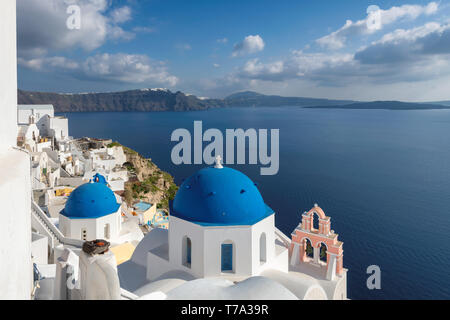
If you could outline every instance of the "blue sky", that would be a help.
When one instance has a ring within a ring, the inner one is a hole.
[[[448,87],[450,76],[450,1],[365,1],[361,0],[329,1],[233,1],[109,0],[18,0],[18,54],[19,88],[27,90],[62,92],[91,92],[114,91],[139,88],[162,87],[208,97],[223,97],[236,91],[251,90],[269,94],[367,100],[382,99],[395,99],[409,101],[446,100],[450,98]],[[69,16],[66,11],[71,4],[80,7],[81,29],[70,30],[65,24]],[[377,5],[380,9],[376,27],[369,27],[367,9],[371,5]]]

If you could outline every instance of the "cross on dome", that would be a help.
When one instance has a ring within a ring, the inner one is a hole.
[[[219,155],[218,154],[215,158],[215,168],[221,169],[223,168],[222,163],[222,157]]]

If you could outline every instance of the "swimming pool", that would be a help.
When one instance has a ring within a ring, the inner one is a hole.
[[[140,211],[145,211],[149,209],[152,205],[152,204],[145,202],[141,201],[133,206],[135,207],[135,208]]]

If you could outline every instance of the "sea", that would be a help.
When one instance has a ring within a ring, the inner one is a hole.
[[[276,175],[264,176],[260,174],[260,165],[231,165],[251,178],[257,185],[265,201],[276,213],[276,226],[289,236],[301,220],[301,214],[317,203],[331,219],[331,227],[344,243],[344,267],[348,269],[348,298],[353,299],[450,299],[450,110],[401,111],[378,110],[311,109],[296,107],[254,107],[250,108],[229,108],[184,112],[157,112],[73,113],[60,114],[69,118],[69,134],[75,138],[83,137],[110,138],[137,151],[154,162],[163,170],[171,173],[178,184],[205,165],[174,165],[171,160],[171,151],[177,142],[170,141],[173,130],[184,128],[193,133],[194,121],[202,121],[203,129],[216,128],[225,133],[225,129],[279,129],[279,171]],[[380,268],[380,289],[368,289],[367,282],[372,273],[367,269],[374,265]]]

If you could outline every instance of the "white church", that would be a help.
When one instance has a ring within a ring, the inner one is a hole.
[[[287,271],[288,267],[288,250],[275,236],[274,211],[265,204],[258,190],[252,181],[239,171],[225,167],[219,163],[214,167],[204,168],[186,180],[180,188],[172,205],[166,250],[150,251],[148,258],[149,270],[149,279],[156,279],[169,269],[185,271],[198,278],[221,276],[238,279],[256,275],[266,269],[271,268]],[[165,255],[169,258],[161,263]]]
[[[167,299],[314,299],[319,300],[336,299],[347,300],[346,285],[346,269],[338,270],[336,265],[306,256],[306,247],[299,246],[275,227],[275,212],[266,204],[254,183],[244,174],[236,170],[222,166],[219,156],[214,166],[201,169],[183,182],[171,206],[170,225],[169,230],[157,229],[150,231],[139,244],[130,260],[118,266],[121,287],[144,299],[157,297]],[[329,230],[325,233],[312,229],[307,230],[306,225],[298,227],[315,243],[315,239],[323,238],[328,240],[317,241],[318,245],[331,240],[341,248],[343,243],[337,242],[337,236]],[[310,211],[319,213],[323,211],[317,206]],[[327,277],[329,268],[334,268],[331,277]]]
[[[106,182],[92,182],[81,185],[72,192],[67,201],[64,208],[59,215],[59,228],[65,237],[83,240],[106,239],[108,240],[117,238],[120,232],[121,224],[121,206],[117,201],[116,197],[112,190],[106,186]]]

